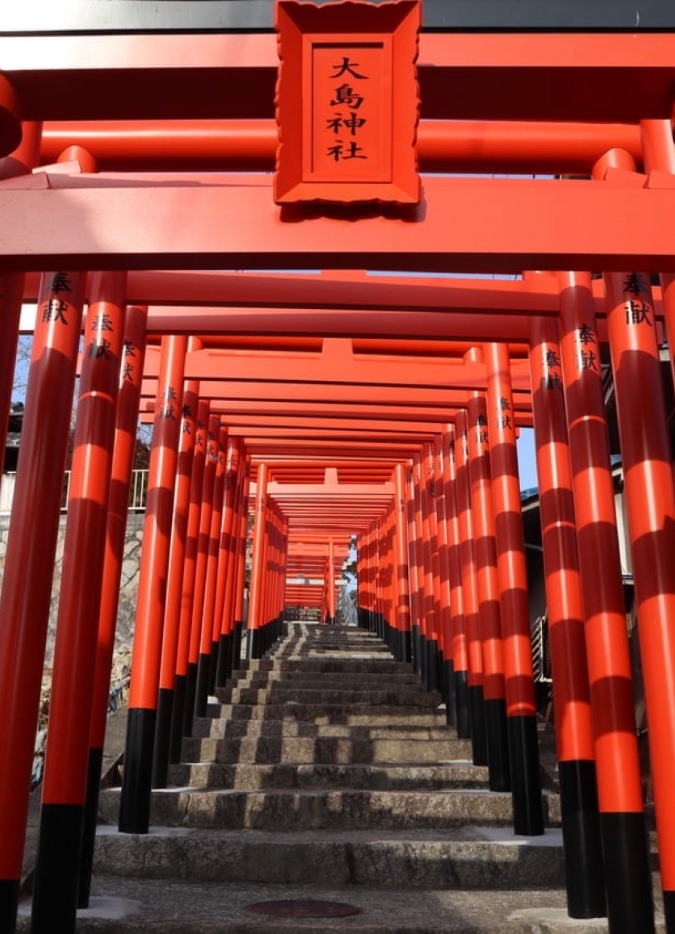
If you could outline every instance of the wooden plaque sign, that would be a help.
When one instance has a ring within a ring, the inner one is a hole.
[[[276,24],[279,36],[280,65],[275,113],[279,131],[274,193],[276,203],[315,201],[350,203],[376,201],[416,204],[421,196],[415,145],[419,106],[416,66],[421,0],[396,0],[375,4],[360,0],[345,0],[320,6],[295,0],[276,0]]]

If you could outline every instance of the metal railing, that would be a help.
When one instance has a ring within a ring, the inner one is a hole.
[[[142,513],[145,509],[147,496],[148,474],[148,469],[136,469],[132,471],[129,501],[129,511],[135,513]],[[16,478],[16,472],[12,471],[2,474],[0,485],[0,515],[10,515],[12,508]],[[67,470],[64,475],[61,503],[61,512],[66,514],[70,485],[71,472]]]

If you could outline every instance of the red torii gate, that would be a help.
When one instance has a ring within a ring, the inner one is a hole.
[[[3,721],[13,754],[13,775],[0,770],[0,822],[9,845],[1,868],[2,916],[13,925],[31,729],[41,637],[28,644],[27,617],[42,618],[55,498],[77,345],[85,269],[138,270],[124,279],[104,276],[86,288],[100,321],[132,297],[131,283],[147,269],[259,268],[305,266],[509,273],[535,268],[662,273],[664,316],[672,318],[673,209],[671,106],[675,38],[670,35],[421,35],[419,75],[426,116],[419,129],[422,166],[448,170],[492,168],[589,174],[604,152],[618,147],[643,166],[620,155],[589,180],[424,179],[425,205],[398,216],[339,218],[271,211],[270,184],[254,176],[207,173],[201,156],[172,176],[165,163],[140,172],[153,153],[133,153],[135,127],[124,128],[124,161],[90,177],[74,162],[20,178],[22,170],[39,161],[38,138],[26,129],[21,150],[3,168],[0,239],[6,346],[11,346],[22,286],[18,270],[67,269],[66,279],[45,278],[40,296],[37,336],[24,446],[33,465],[20,480],[14,526],[0,607]],[[484,609],[499,592],[504,646],[523,638],[503,623],[525,590],[507,581],[520,552],[515,538],[513,439],[498,403],[509,396],[498,380],[509,370],[491,341],[530,341],[542,500],[555,499],[545,548],[551,593],[564,601],[554,628],[560,658],[573,659],[569,678],[556,676],[558,695],[580,721],[561,739],[564,798],[577,774],[582,800],[594,786],[589,706],[571,620],[585,617],[603,836],[607,866],[610,925],[622,914],[636,932],[652,929],[628,699],[607,490],[608,470],[599,381],[596,305],[605,303],[619,408],[645,666],[667,924],[673,928],[675,865],[666,827],[674,806],[668,784],[673,760],[670,614],[672,610],[673,500],[665,416],[659,401],[653,319],[645,322],[646,282],[607,277],[604,291],[581,274],[564,274],[532,281],[491,285],[492,299],[505,310],[516,292],[522,313],[513,321],[494,311],[485,321],[465,305],[467,286],[433,285],[436,312],[422,311],[424,286],[416,281],[402,304],[392,295],[407,287],[397,281],[371,310],[372,283],[346,282],[354,306],[345,317],[339,282],[325,281],[324,303],[300,311],[246,311],[242,298],[228,309],[193,314],[201,300],[194,276],[185,296],[195,328],[166,308],[157,318],[157,333],[198,334],[231,329],[250,333],[267,319],[271,333],[323,333],[321,320],[331,316],[329,336],[360,334],[363,340],[394,336],[462,338],[461,348],[487,341],[488,372],[467,387],[469,363],[448,374],[448,396],[420,397],[419,406],[447,407],[447,418],[410,425],[395,406],[386,431],[311,424],[310,407],[299,411],[292,446],[287,425],[274,430],[268,395],[259,395],[263,425],[245,411],[236,432],[258,472],[290,452],[324,466],[339,456],[382,460],[399,474],[396,502],[409,507],[411,608],[428,684],[438,677],[434,642],[465,661],[474,724],[481,718],[479,694],[486,686],[492,748],[502,755],[499,725],[505,700],[518,711],[508,724],[521,723],[528,697],[503,697],[495,625]],[[93,66],[89,40],[0,38],[3,152],[17,144],[19,102],[24,120],[222,118],[224,109],[239,121],[216,131],[216,154],[229,144],[244,171],[269,159],[269,124],[246,124],[233,97],[215,102],[205,90],[215,71],[237,87],[250,86],[247,106],[263,121],[269,117],[276,62],[273,36],[250,36],[244,47],[230,36],[100,38]],[[177,428],[162,414],[185,379],[185,336],[163,341],[163,373],[157,374],[155,445],[144,609],[154,622],[145,632],[134,707],[142,718],[127,753],[129,772],[125,821],[136,827],[144,821],[144,743],[153,731],[158,679],[143,667],[157,668],[162,606],[152,584],[169,551],[166,530],[178,460]],[[226,443],[217,404],[198,501],[210,506],[199,518],[203,548],[192,558],[201,592],[227,607],[228,627],[240,617],[247,492],[244,478],[228,485],[217,447]],[[78,797],[84,771],[80,755],[57,782],[47,780],[34,929],[71,913],[73,885],[55,872],[49,838],[72,839],[83,801]],[[397,589],[378,577],[404,538],[398,510],[383,513],[366,535],[361,569],[373,617],[391,616]],[[86,700],[87,685],[70,688],[62,677],[54,689],[54,727],[64,743],[79,742],[66,728],[65,709]],[[189,375],[195,399],[230,399],[234,380],[219,389],[206,364]],[[544,128],[542,146],[527,157],[541,120],[641,122],[641,128],[579,124]],[[231,513],[227,567],[215,565],[209,543],[219,539],[216,517]],[[554,403],[564,381],[574,477],[564,476],[565,423]],[[259,557],[277,564],[282,554],[283,521],[278,519]],[[573,520],[561,493],[573,486],[580,568],[568,539]],[[634,408],[635,385],[649,385],[655,408],[647,413]],[[111,126],[98,126],[101,166],[112,156]],[[443,82],[456,79],[464,91],[448,114]],[[573,911],[597,912],[597,888],[590,887]],[[445,124],[449,120],[524,120],[528,125]],[[563,348],[543,320],[561,312]],[[449,298],[456,291],[456,315],[439,314],[441,291]],[[178,277],[159,272],[171,305]],[[183,134],[206,146],[205,129],[193,124]],[[516,668],[506,671],[506,689],[523,690]],[[435,535],[446,542],[447,568],[431,545]],[[413,461],[407,495],[397,465]],[[88,458],[94,436],[82,426],[82,458]],[[381,418],[386,393],[379,394],[367,416]],[[105,358],[101,323],[91,359]],[[585,608],[568,607],[578,588],[580,574]],[[66,128],[74,145],[92,141],[72,126]],[[489,543],[478,556],[470,545],[475,536]],[[199,650],[208,645],[209,626],[201,626]],[[192,474],[182,506],[188,520]],[[481,139],[489,156],[471,156]],[[32,594],[20,594],[28,570]],[[353,379],[357,392],[375,381]],[[291,276],[285,301],[295,304]],[[517,419],[528,424],[527,402]],[[63,317],[67,339],[54,326]],[[485,472],[487,442],[492,476]],[[157,139],[172,129],[163,121]]]

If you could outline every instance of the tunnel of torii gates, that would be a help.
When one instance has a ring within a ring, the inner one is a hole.
[[[285,604],[319,605],[324,619],[335,619],[335,581],[352,536],[357,536],[359,624],[383,635],[397,658],[412,661],[428,687],[443,690],[449,726],[472,741],[474,762],[488,764],[491,789],[512,790],[515,834],[543,834],[523,538],[515,441],[519,427],[535,427],[570,916],[608,916],[611,932],[653,932],[654,924],[600,359],[608,345],[617,403],[648,720],[654,799],[667,931],[675,929],[675,506],[658,348],[675,329],[675,172],[671,112],[675,73],[675,34],[420,33],[418,62],[420,113],[417,141],[422,197],[419,205],[278,206],[274,202],[276,36],[262,33],[0,37],[0,317],[1,427],[5,428],[22,302],[38,302],[20,455],[0,606],[0,930],[15,926],[62,480],[75,375],[80,379],[33,906],[33,932],[74,931],[76,906],[87,903],[132,449],[139,416],[154,423],[132,668],[120,831],[147,832],[151,786],[162,786],[181,737],[231,670],[242,636],[247,526],[254,515],[246,652],[256,658],[277,638]],[[316,593],[303,579],[325,581]]]

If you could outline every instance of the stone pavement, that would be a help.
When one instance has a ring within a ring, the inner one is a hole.
[[[183,744],[183,762],[172,769],[170,788],[153,791],[150,834],[124,835],[116,831],[119,788],[102,792],[92,905],[79,913],[78,931],[106,934],[153,931],[181,934],[223,934],[296,931],[407,934],[605,934],[607,920],[574,921],[566,915],[559,810],[550,744],[543,746],[547,831],[542,837],[524,838],[511,833],[511,796],[488,791],[486,770],[471,764],[469,743],[457,739],[446,725],[439,697],[424,691],[411,667],[394,662],[382,643],[362,630],[289,623],[288,635],[264,660],[244,662]],[[26,917],[18,929],[28,931]]]

